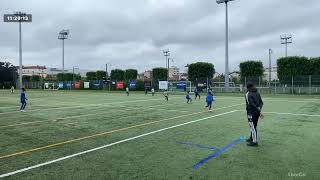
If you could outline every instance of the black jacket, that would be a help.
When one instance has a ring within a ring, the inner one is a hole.
[[[260,113],[261,110],[263,106],[263,102],[260,95],[257,91],[257,89],[251,89],[249,90],[248,90],[245,96],[246,104],[246,108],[248,116],[249,115],[254,115]]]

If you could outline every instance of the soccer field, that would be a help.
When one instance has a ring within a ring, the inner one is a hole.
[[[320,153],[320,98],[316,96],[263,96],[265,106],[263,110],[265,118],[259,121],[258,130],[259,147],[247,147],[245,142],[238,138],[242,135],[248,137],[249,129],[246,117],[244,98],[240,96],[217,94],[213,112],[205,110],[204,96],[200,101],[195,101],[191,104],[187,104],[183,95],[171,95],[167,104],[162,95],[156,93],[154,97],[132,92],[129,97],[122,93],[109,93],[102,91],[27,91],[28,103],[25,113],[19,112],[19,93],[11,94],[6,91],[0,91],[0,176],[9,179],[91,179],[124,180],[135,179],[139,180],[150,179],[290,179],[320,179]]]

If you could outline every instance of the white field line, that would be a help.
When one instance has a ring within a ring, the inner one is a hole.
[[[320,103],[320,101],[318,100],[306,100],[302,101],[296,100],[284,100],[273,98],[265,98],[262,100],[266,101],[277,102],[283,102],[298,103],[309,103],[311,102]]]
[[[163,100],[163,98],[157,98],[157,99],[139,100],[116,102],[105,103],[95,104],[80,105],[76,106],[71,106],[73,105],[67,106],[60,106],[48,108],[42,109],[31,109],[27,111],[29,112],[33,112],[47,110],[67,109],[79,108],[84,107],[101,106],[105,106],[117,104],[129,103],[138,102],[152,101],[159,100]],[[0,113],[0,115],[7,114],[15,114],[19,112],[17,111],[12,111],[8,112],[4,112]],[[180,99],[180,97],[171,97],[171,99]],[[27,106],[30,107],[30,105]],[[16,107],[21,107],[19,106],[18,106]],[[183,99],[182,97],[181,99]],[[221,97],[220,99],[222,99]],[[32,105],[31,107],[33,107]]]
[[[72,106],[77,105],[79,104],[71,103],[61,103],[57,102],[53,104],[51,105],[53,106],[49,105],[33,105],[33,103],[28,103],[29,107],[31,105],[33,107],[45,107],[49,108],[48,107],[52,108],[60,106],[64,105],[62,106]],[[0,107],[0,109],[4,109],[15,108],[20,108],[20,105],[16,105],[18,106],[8,106]],[[18,100],[17,103],[19,103]]]
[[[140,100],[128,101],[112,102],[108,103],[92,104],[83,105],[75,106],[68,106],[62,107],[50,108],[42,109],[28,110],[28,112],[33,112],[38,111],[49,110],[66,109],[71,109],[84,107],[99,106],[105,106],[117,104],[129,103],[138,102],[152,101],[159,100],[163,100],[159,98],[157,99]],[[6,112],[0,113],[0,115],[5,114],[9,114],[16,113],[19,111],[9,111],[11,112]]]
[[[315,117],[320,117],[320,115],[318,114],[300,114],[294,113],[280,112],[266,112],[262,111],[263,114],[271,114],[284,115],[299,116]],[[237,110],[240,111],[245,112],[245,110]]]
[[[14,124],[4,125],[0,126],[0,130],[2,128],[14,127],[33,124],[37,124],[47,122],[56,122],[59,120],[71,119],[75,118],[92,116],[97,115],[107,114],[111,112],[100,112],[101,113],[82,114],[84,115],[68,116],[59,118],[51,119],[47,120],[33,121],[22,123],[18,123]],[[117,110],[115,111],[120,111],[118,112],[129,110],[144,110],[148,109],[153,110],[162,110],[163,112],[168,111],[174,112],[189,113],[189,111],[172,110],[156,108],[157,107],[168,106],[168,104],[165,104],[163,105],[157,105],[143,108],[127,107],[123,106],[119,106],[119,108],[124,108],[126,109]],[[219,110],[233,107],[243,105],[246,103],[240,103],[242,104],[237,104],[223,107],[219,108],[213,108],[213,110]],[[203,113],[207,111],[202,111],[198,113]],[[78,123],[79,121],[75,122],[73,123]],[[174,104],[169,104],[170,105],[176,105]],[[62,124],[66,124],[64,123],[59,123]],[[191,115],[194,113],[190,114]]]
[[[0,126],[0,128],[4,128],[20,126],[32,124],[37,124],[47,122],[56,122],[60,120],[71,119],[75,118],[84,117],[92,116],[106,114],[110,113],[108,110],[107,112],[103,112],[87,114],[77,115],[73,116],[69,116],[58,118],[46,120],[34,121],[27,122],[23,123],[19,123],[7,125],[4,125]],[[119,108],[126,108],[124,109],[116,110],[118,112],[129,110],[137,110],[152,109],[156,109],[156,107],[167,106],[169,105],[167,104],[163,105],[159,105],[151,106],[146,108],[142,108],[130,107],[129,108],[124,106],[119,106]],[[113,109],[114,112],[115,109]],[[63,124],[65,123],[60,123]],[[174,105],[173,103],[172,105]]]
[[[0,175],[0,178],[2,178],[10,176],[27,171],[37,168],[52,164],[57,162],[61,161],[75,157],[85,154],[89,153],[112,146],[119,144],[137,139],[143,137],[157,133],[171,129],[190,124],[198,122],[217,117],[237,112],[237,110],[232,110],[234,111],[231,111],[219,114],[212,116],[207,117],[195,120],[180,124],[161,129],[147,133],[136,136],[118,141],[110,144],[105,145],[95,148],[84,151],[70,155],[66,156],[53,160],[42,163],[32,166],[28,167],[18,170],[3,174]]]

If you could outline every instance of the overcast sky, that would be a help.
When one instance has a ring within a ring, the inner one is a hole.
[[[212,62],[219,73],[224,71],[225,6],[216,4],[215,0],[27,0],[0,0],[0,12],[1,16],[18,10],[33,14],[33,23],[23,23],[23,65],[45,65],[49,67],[61,67],[61,52],[62,44],[57,38],[58,32],[62,29],[70,29],[70,37],[66,41],[65,51],[66,69],[76,65],[83,69],[104,69],[106,61],[110,63],[112,68],[136,68],[140,72],[156,67],[164,67],[166,62],[162,50],[169,49],[174,60],[171,64],[183,68],[186,64],[198,61]],[[260,60],[268,67],[268,48],[272,48],[274,52],[273,57],[273,64],[276,64],[276,59],[284,54],[284,48],[280,43],[280,34],[293,34],[293,44],[289,44],[288,55],[319,56],[320,48],[320,0],[235,0],[229,4],[230,71],[239,69],[239,62],[246,60]],[[8,61],[18,65],[18,23],[4,23],[1,17],[0,28],[0,60]]]

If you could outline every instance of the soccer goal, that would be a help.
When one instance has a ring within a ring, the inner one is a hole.
[[[55,83],[45,83],[44,86],[44,90],[58,90],[59,88],[59,86]]]

